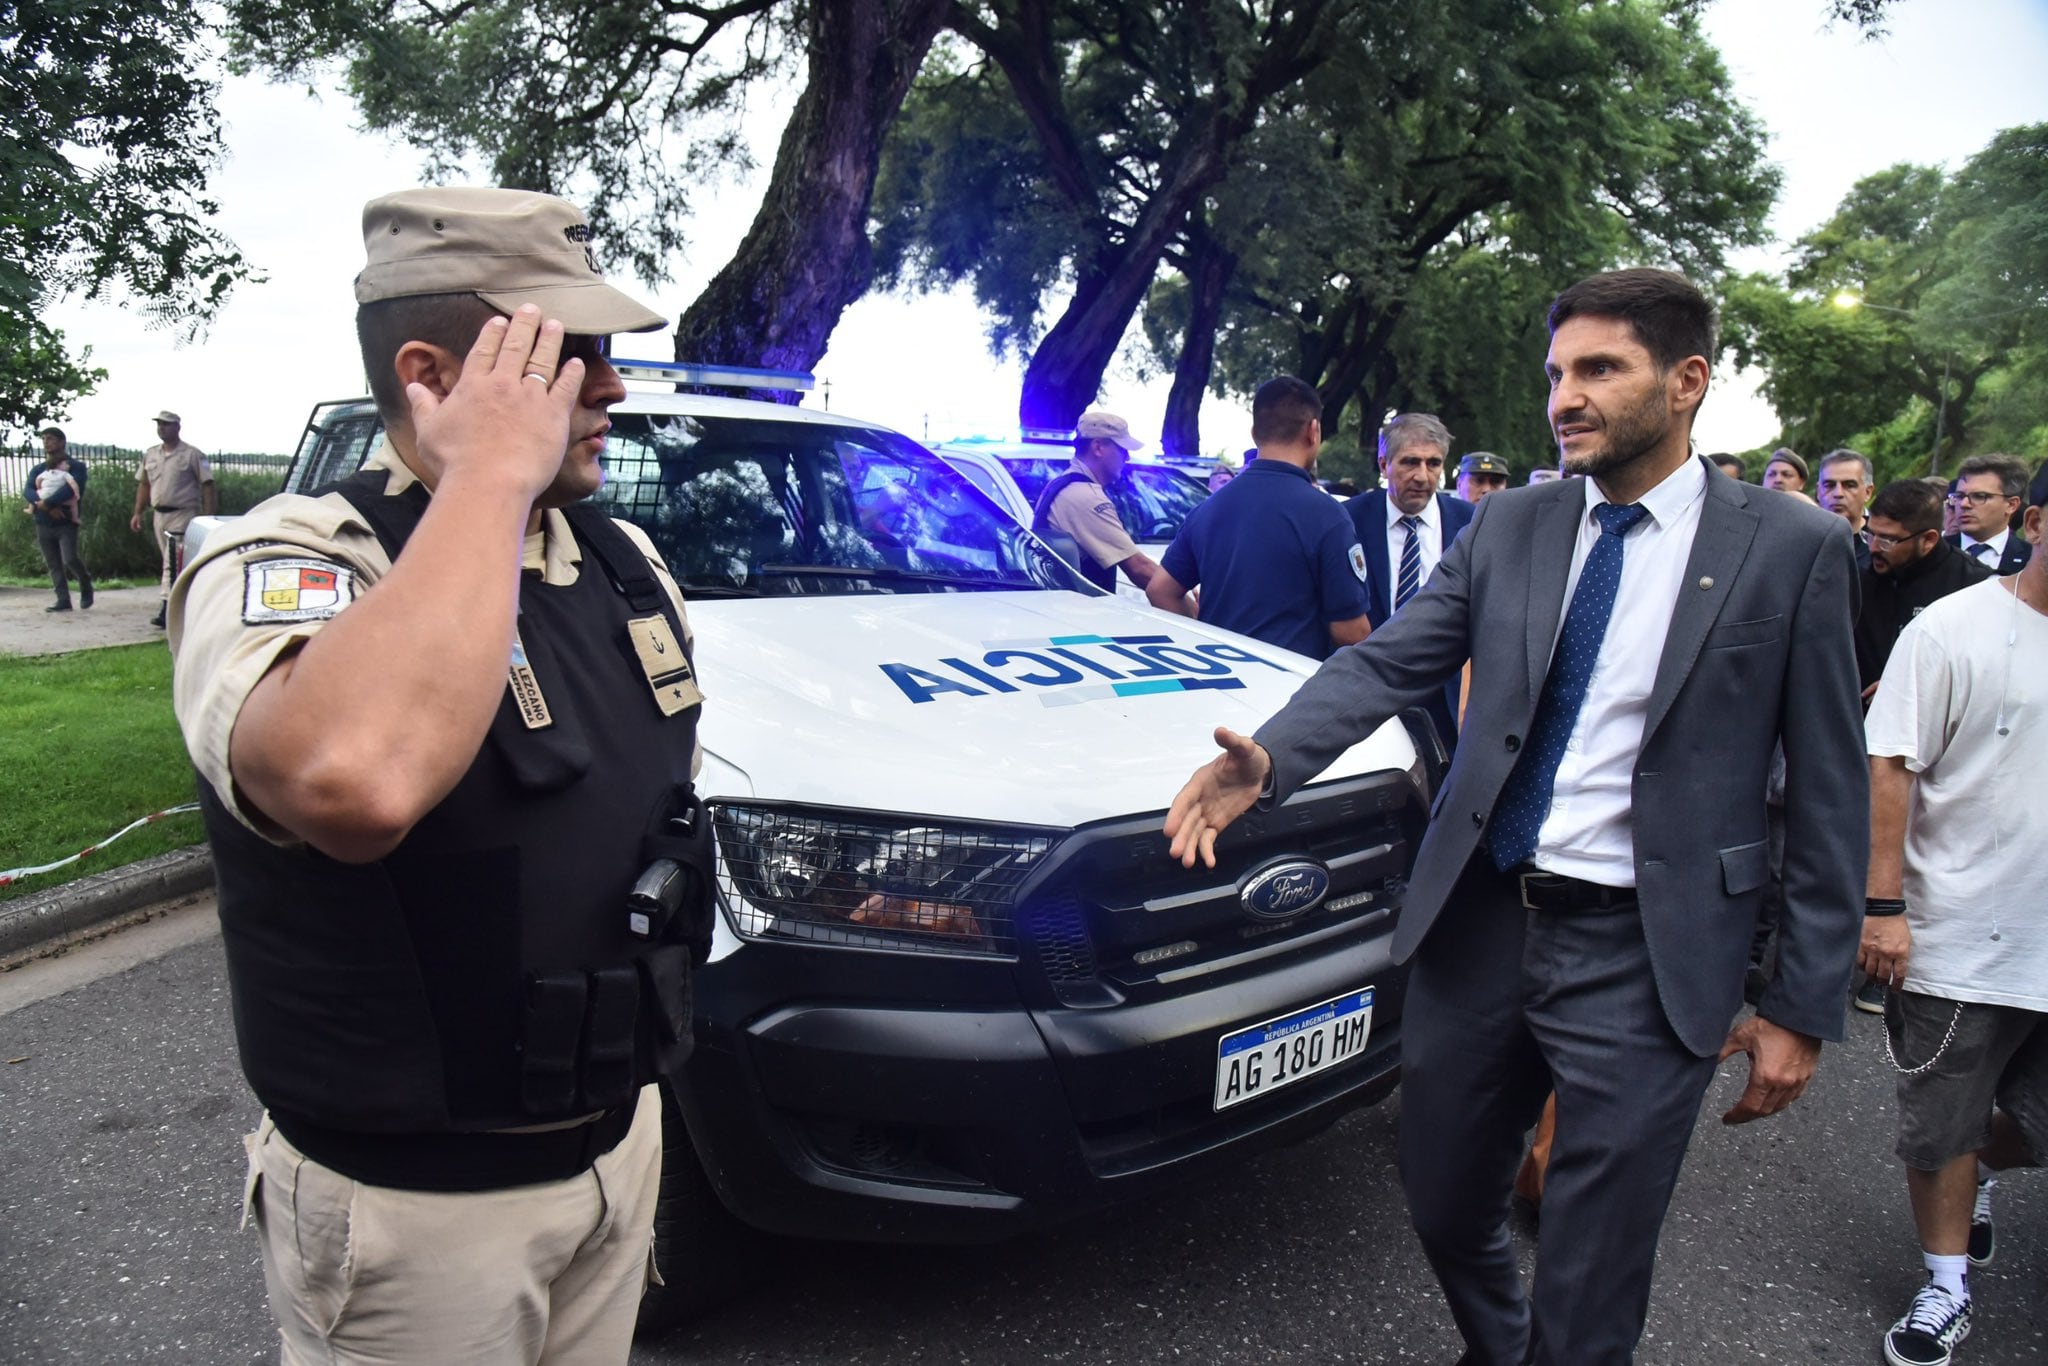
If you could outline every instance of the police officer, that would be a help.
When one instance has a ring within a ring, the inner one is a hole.
[[[1074,443],[1075,457],[1069,469],[1047,483],[1035,504],[1033,533],[1058,532],[1076,541],[1082,562],[1076,566],[1095,586],[1113,593],[1117,567],[1142,591],[1156,575],[1158,564],[1136,547],[1105,490],[1121,478],[1128,455],[1145,444],[1132,436],[1124,418],[1101,410],[1089,410],[1078,418]]]
[[[1188,592],[1199,585],[1201,620],[1319,660],[1368,635],[1365,557],[1343,508],[1316,486],[1314,474],[1322,439],[1320,397],[1309,384],[1288,375],[1263,384],[1254,397],[1252,433],[1259,454],[1234,481],[1194,508],[1169,547],[1146,593],[1154,607],[1188,616],[1197,615]]]
[[[1492,452],[1472,452],[1462,457],[1456,482],[1457,496],[1466,502],[1475,505],[1489,494],[1506,488],[1511,476],[1511,470],[1505,461]]]
[[[130,527],[132,532],[141,533],[144,511],[150,512],[154,537],[161,561],[160,597],[168,599],[175,559],[171,546],[173,536],[181,536],[196,515],[212,516],[216,510],[216,490],[209,462],[202,451],[181,438],[181,418],[174,412],[162,409],[154,419],[159,442],[144,451]],[[162,600],[151,624],[160,628],[165,626],[166,603]]]
[[[703,819],[690,793],[699,705],[681,600],[645,537],[579,503],[598,489],[610,407],[625,391],[606,359],[608,334],[660,328],[664,320],[602,280],[582,214],[561,200],[520,190],[405,190],[365,206],[366,266],[356,281],[359,336],[388,441],[359,474],[312,496],[278,496],[224,530],[178,581],[169,608],[177,713],[201,779],[242,1067],[267,1112],[249,1147],[247,1213],[255,1218],[285,1362],[624,1363],[648,1270],[662,1146],[657,1082],[687,1050],[690,959],[707,944]]]

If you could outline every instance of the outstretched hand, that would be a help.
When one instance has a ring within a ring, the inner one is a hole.
[[[1721,1062],[1740,1051],[1750,1056],[1750,1076],[1744,1093],[1722,1119],[1723,1124],[1740,1124],[1777,1113],[1800,1098],[1815,1072],[1821,1045],[1818,1039],[1784,1028],[1757,1015],[1739,1022],[1731,1032],[1720,1054]]]
[[[1194,773],[1172,802],[1162,829],[1170,841],[1170,855],[1191,868],[1198,854],[1207,867],[1215,867],[1214,845],[1220,831],[1255,804],[1273,767],[1269,755],[1253,739],[1219,726],[1213,736],[1224,752]]]

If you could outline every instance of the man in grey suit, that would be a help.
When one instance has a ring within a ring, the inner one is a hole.
[[[1594,276],[1561,293],[1549,312],[1550,423],[1569,479],[1488,497],[1422,592],[1366,642],[1337,652],[1253,738],[1217,729],[1222,755],[1191,777],[1164,823],[1176,857],[1212,863],[1217,836],[1250,806],[1282,803],[1350,745],[1430,693],[1469,658],[1473,669],[1463,740],[1433,809],[1396,930],[1395,957],[1412,960],[1404,1014],[1402,1172],[1412,1216],[1475,1366],[1627,1364],[1644,1322],[1658,1233],[1706,1087],[1720,1058],[1749,1054],[1749,1084],[1724,1121],[1736,1124],[1781,1110],[1806,1088],[1824,1039],[1838,1039],[1862,920],[1868,801],[1853,645],[1855,564],[1846,523],[1813,506],[1736,483],[1687,450],[1716,343],[1712,305],[1680,275],[1635,269]],[[1786,749],[1789,833],[1779,969],[1756,1015],[1734,1025],[1765,872],[1765,787],[1774,747]],[[1533,1294],[1525,1296],[1505,1220],[1522,1136],[1554,1087],[1559,1107]]]

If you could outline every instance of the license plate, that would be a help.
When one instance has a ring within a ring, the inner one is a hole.
[[[1220,1039],[1213,1109],[1220,1111],[1310,1077],[1363,1054],[1370,1031],[1374,989],[1369,987],[1224,1036]]]

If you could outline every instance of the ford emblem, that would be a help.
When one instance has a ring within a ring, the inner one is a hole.
[[[1302,914],[1321,904],[1329,892],[1331,881],[1329,870],[1320,861],[1300,856],[1285,856],[1270,861],[1253,870],[1240,885],[1239,894],[1242,906],[1249,915],[1262,920],[1283,920]]]

